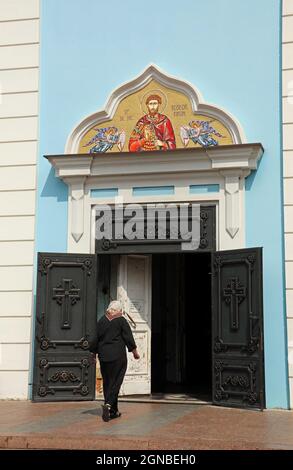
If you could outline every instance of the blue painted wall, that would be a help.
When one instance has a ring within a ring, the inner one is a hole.
[[[137,4],[137,0],[113,0],[109,3],[95,0],[43,0],[41,14],[40,155],[38,169],[37,251],[66,251],[67,215],[67,186],[55,178],[49,163],[43,158],[43,154],[63,153],[67,136],[82,118],[102,108],[113,89],[136,76],[152,61],[168,73],[195,84],[202,93],[206,101],[227,109],[239,119],[250,142],[261,142],[266,150],[258,171],[249,177],[246,186],[247,246],[264,246],[264,287],[266,390],[268,407],[288,407],[288,393],[285,331],[282,224],[280,104],[280,0],[184,0],[179,1],[172,0],[149,0],[145,6]]]

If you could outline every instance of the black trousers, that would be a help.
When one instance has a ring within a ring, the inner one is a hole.
[[[123,357],[116,360],[108,362],[100,361],[100,365],[103,382],[103,388],[105,404],[106,403],[110,404],[113,411],[116,412],[118,409],[118,395],[126,372],[127,366],[127,358]]]

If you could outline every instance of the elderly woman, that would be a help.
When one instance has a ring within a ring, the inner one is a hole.
[[[139,356],[132,332],[127,321],[123,316],[122,306],[120,301],[115,300],[110,303],[104,316],[98,321],[97,328],[97,338],[95,344],[91,347],[91,351],[98,354],[103,382],[104,401],[102,417],[105,421],[122,416],[118,409],[118,396],[127,368],[127,362],[126,347],[133,355],[134,359],[139,359]]]

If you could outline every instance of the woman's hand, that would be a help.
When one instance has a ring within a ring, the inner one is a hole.
[[[134,349],[132,352],[134,359],[138,360],[139,358],[140,360],[140,356],[137,350],[138,349]]]

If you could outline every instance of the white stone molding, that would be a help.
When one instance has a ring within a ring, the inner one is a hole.
[[[154,64],[150,64],[141,74],[132,80],[123,84],[114,90],[106,102],[104,109],[96,112],[84,118],[71,132],[67,140],[65,148],[65,154],[77,154],[80,142],[83,136],[95,125],[112,119],[119,104],[125,97],[142,89],[153,79],[162,85],[182,93],[186,95],[190,100],[193,112],[201,113],[213,118],[221,121],[230,131],[235,144],[240,144],[246,142],[244,131],[238,120],[225,110],[215,105],[205,103],[201,94],[193,85],[186,81],[169,75]]]
[[[244,238],[244,179],[250,174],[251,170],[255,170],[263,153],[262,144],[254,143],[216,147],[206,150],[201,148],[176,150],[169,152],[153,152],[134,154],[125,153],[72,155],[64,155],[46,156],[55,169],[55,175],[63,180],[69,187],[69,232],[71,236],[69,242],[70,252],[90,251],[91,228],[88,222],[90,218],[90,206],[85,209],[85,204],[90,205],[89,189],[115,186],[131,200],[131,186],[173,184],[176,188],[174,200],[178,194],[177,187],[185,188],[186,201],[191,200],[188,188],[196,180],[199,184],[218,183],[223,190],[225,203],[220,215],[230,239],[234,241],[233,248],[242,246]],[[221,190],[219,195],[213,195],[215,201],[221,196]],[[229,242],[225,241],[225,247],[229,246]],[[198,196],[198,200],[203,201],[202,197]],[[80,241],[83,237],[84,242]]]
[[[257,168],[258,162],[263,153],[263,147],[259,144],[245,144],[243,145],[237,145],[239,146],[231,145],[214,147],[206,149],[205,151],[211,160],[213,168],[222,170],[223,168],[229,169],[236,168],[244,170],[248,170],[248,175],[251,170],[256,170]]]
[[[85,154],[86,155],[74,155],[74,159],[70,158],[66,155],[57,158],[60,159],[60,163],[57,165],[53,164],[54,157],[50,157],[49,159],[55,168],[55,176],[59,177],[59,178],[63,179],[68,176],[71,177],[77,176],[78,178],[83,177],[89,176],[91,172],[91,165],[93,161],[90,154],[89,155]]]
[[[237,233],[239,229],[240,199],[239,200],[240,182],[240,177],[239,173],[233,170],[229,170],[221,173],[225,179],[225,193],[226,215],[226,230],[233,239]]]
[[[80,176],[64,178],[64,182],[68,183],[70,193],[71,205],[71,228],[70,232],[75,241],[78,242],[82,236],[84,232],[84,185],[86,177],[81,175]]]

